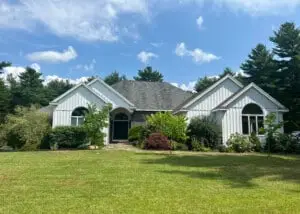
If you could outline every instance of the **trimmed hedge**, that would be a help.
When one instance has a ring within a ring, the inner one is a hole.
[[[52,131],[49,135],[49,144],[52,149],[75,149],[80,147],[89,143],[88,139],[87,134],[83,128],[84,127],[77,127],[67,126],[65,127],[58,127],[52,130]]]

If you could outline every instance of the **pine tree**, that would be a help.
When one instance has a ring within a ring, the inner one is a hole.
[[[122,76],[116,71],[113,72],[109,75],[104,78],[104,80],[108,85],[112,85],[117,83],[123,80],[126,80],[127,79],[125,75],[122,75]]]
[[[45,89],[47,96],[48,102],[50,102],[57,97],[61,95],[73,87],[75,85],[71,84],[67,79],[67,81],[59,80],[52,80],[46,85],[44,89]]]
[[[133,78],[137,81],[141,81],[156,82],[163,82],[163,75],[158,71],[157,70],[153,71],[152,67],[147,67],[143,70],[139,70],[138,72],[138,76],[137,76]]]
[[[291,131],[299,129],[300,125],[300,29],[296,27],[294,23],[287,22],[283,24],[277,32],[274,32],[274,36],[269,39],[274,43],[275,47],[273,50],[275,56],[277,69],[276,75],[278,80],[276,86],[279,91],[280,99],[286,107],[288,107],[290,111],[289,113],[285,114],[285,120],[289,122],[284,129],[287,131]]]
[[[212,85],[219,80],[217,79],[219,78],[212,77],[210,78],[206,76],[203,78],[198,79],[197,83],[196,84],[194,89],[198,92],[202,92],[203,91]]]
[[[19,79],[20,77],[20,81],[19,88],[20,86],[21,104],[23,106],[29,106],[32,104],[48,105],[43,85],[43,81],[41,78],[42,74],[29,67],[27,67],[25,72],[21,74],[20,73]]]
[[[248,84],[252,82],[253,82],[269,93],[274,96],[276,96],[275,91],[274,92],[275,87],[276,79],[274,79],[275,66],[273,58],[273,55],[267,50],[266,46],[262,44],[258,44],[253,50],[252,48],[251,54],[248,55],[248,60],[247,58],[246,62],[241,65],[241,69],[244,71],[247,76],[243,78],[245,83]]]

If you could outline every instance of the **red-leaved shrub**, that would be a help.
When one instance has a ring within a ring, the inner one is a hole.
[[[171,145],[167,137],[163,135],[160,133],[153,133],[146,139],[145,148],[145,149],[152,150],[169,150],[171,149]]]

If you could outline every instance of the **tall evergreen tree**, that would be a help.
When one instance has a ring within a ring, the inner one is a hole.
[[[137,81],[141,81],[156,82],[163,82],[163,75],[158,71],[157,70],[153,71],[152,67],[148,66],[143,70],[139,70],[138,72],[138,76],[137,76],[133,78]]]
[[[21,74],[20,73],[19,79],[20,77],[20,83],[19,85],[20,89],[21,101],[21,105],[26,106],[31,106],[29,105],[34,104],[47,105],[48,103],[45,94],[44,88],[43,85],[43,81],[41,78],[42,74],[34,70],[33,68],[27,67],[25,72]]]
[[[7,87],[2,79],[0,79],[0,123],[3,123],[6,116],[9,112],[10,102],[10,93],[8,87]]]
[[[75,85],[71,84],[67,79],[67,81],[59,80],[52,80],[45,86],[45,90],[47,95],[48,102],[50,102],[57,97],[61,95],[73,87]]]
[[[248,84],[252,82],[253,82],[265,90],[269,93],[274,96],[276,95],[274,91],[276,81],[272,77],[276,77],[274,75],[275,67],[273,59],[273,55],[267,50],[266,46],[262,44],[258,44],[253,50],[252,48],[251,54],[248,55],[248,60],[247,58],[246,62],[241,65],[241,69],[245,72],[246,76],[243,78],[245,83]]]
[[[206,76],[205,77],[198,79],[197,83],[196,84],[194,89],[196,90],[194,91],[200,92],[204,90],[212,85],[216,82],[217,82],[219,78],[213,77],[210,78]]]
[[[275,55],[277,70],[276,74],[279,81],[277,81],[276,86],[279,90],[279,97],[282,102],[289,108],[290,112],[285,115],[285,119],[290,122],[286,126],[286,131],[292,131],[300,128],[300,29],[296,27],[294,23],[288,22],[281,25],[280,29],[278,31],[274,32],[274,36],[269,39],[274,43],[275,47],[273,50],[274,55]]]
[[[109,75],[104,78],[104,80],[108,85],[112,85],[117,83],[123,80],[126,80],[127,79],[125,75],[122,75],[122,76],[116,71],[113,72]]]

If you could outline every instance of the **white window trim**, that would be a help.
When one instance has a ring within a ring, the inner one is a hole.
[[[265,118],[264,114],[242,114],[242,118],[245,117],[249,118],[248,119],[248,133],[250,134],[246,134],[242,133],[244,134],[242,135],[249,136],[252,134],[252,130],[250,121],[250,117],[255,117],[256,127],[257,127],[256,134],[258,136],[264,136],[264,134],[259,134],[258,119],[258,117],[263,117],[263,122],[265,119]],[[242,131],[243,129],[243,121],[242,123]]]
[[[77,127],[82,125],[83,124],[79,124],[79,119],[82,119],[82,117],[85,121],[85,116],[71,116],[71,126],[73,126]],[[76,119],[76,123],[74,126],[72,123],[72,119]]]

